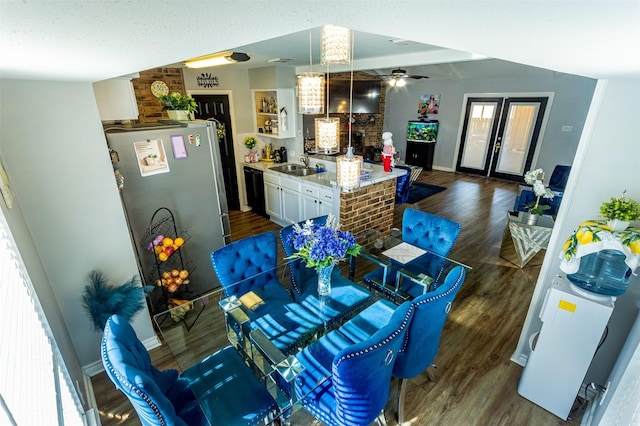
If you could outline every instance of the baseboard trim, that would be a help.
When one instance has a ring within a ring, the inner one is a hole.
[[[82,368],[83,373],[89,377],[92,377],[104,371],[104,367],[101,359],[85,365]],[[161,342],[159,338],[154,334],[153,336],[141,342],[148,351],[161,346]]]
[[[448,167],[437,166],[433,166],[432,169],[435,170],[448,172],[452,172],[456,171],[452,168]]]

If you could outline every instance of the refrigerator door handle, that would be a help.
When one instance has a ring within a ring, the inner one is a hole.
[[[231,238],[230,219],[228,213],[222,213],[221,216],[222,228],[223,232],[224,244],[226,245],[230,243],[231,242]]]

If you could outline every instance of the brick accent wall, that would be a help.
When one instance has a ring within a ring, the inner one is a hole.
[[[365,124],[359,124],[355,123],[352,127],[353,131],[360,131],[364,132],[364,146],[382,146],[382,137],[384,116],[387,84],[378,77],[357,70],[354,74],[354,81],[368,80],[372,80],[380,82],[380,88],[379,109],[377,114],[373,114],[374,123],[368,122]],[[345,72],[341,73],[331,73],[330,78],[330,82],[334,80],[350,80],[351,75],[350,72]],[[359,122],[366,122],[370,114],[354,114],[354,118]],[[342,120],[347,120],[347,114],[330,114],[331,117],[338,117]],[[344,130],[344,134],[340,137],[348,137],[348,133]],[[345,129],[344,124],[341,123],[340,130]]]
[[[175,92],[186,93],[183,79],[182,68],[158,68],[139,72],[140,77],[132,80],[133,87],[137,102],[139,111],[138,123],[149,123],[158,122],[159,119],[168,119],[167,113],[162,111],[162,105],[155,96],[151,93],[151,84],[157,80],[163,81],[167,84],[170,93]]]
[[[376,229],[385,234],[389,234],[392,227],[395,202],[396,185],[397,179],[388,179],[388,180],[371,185],[366,186],[353,191],[345,192],[340,192],[340,225],[342,230],[351,232],[355,235],[371,229]]]

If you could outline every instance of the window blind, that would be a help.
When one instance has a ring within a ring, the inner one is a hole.
[[[4,214],[0,210],[0,298],[3,302],[0,314],[0,424],[19,425],[62,425],[66,426],[85,425],[85,419],[81,405],[36,295],[29,277],[8,227]]]

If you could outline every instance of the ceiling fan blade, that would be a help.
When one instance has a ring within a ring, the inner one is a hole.
[[[395,69],[392,69],[391,74],[381,75],[378,76],[382,78],[395,79],[407,78],[418,79],[429,78],[428,76],[418,75],[410,75],[406,73],[406,70],[399,68]]]

